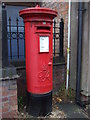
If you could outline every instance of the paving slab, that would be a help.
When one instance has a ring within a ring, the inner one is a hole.
[[[60,102],[62,103],[57,103],[58,108],[63,111],[66,115],[67,118],[75,118],[76,119],[77,118],[90,119],[85,113],[83,109],[81,107],[74,103],[66,103]]]

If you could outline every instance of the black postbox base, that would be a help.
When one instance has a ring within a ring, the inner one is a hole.
[[[38,95],[39,94],[34,94],[27,92],[27,108],[26,108],[28,113],[31,115],[36,117],[41,116],[45,116],[49,114],[52,110],[52,92],[50,92],[46,94],[42,94]]]

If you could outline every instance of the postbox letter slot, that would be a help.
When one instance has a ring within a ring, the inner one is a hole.
[[[37,30],[45,30],[50,31],[50,27],[44,26],[39,26],[38,25]]]

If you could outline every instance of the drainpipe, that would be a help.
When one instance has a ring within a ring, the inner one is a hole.
[[[70,26],[71,16],[70,18],[71,12],[71,0],[69,0],[69,4],[68,17],[68,42],[67,55],[67,75],[66,79],[67,77],[66,82],[66,90],[68,90],[69,82],[69,74],[70,60]]]
[[[83,28],[83,11],[84,11],[83,7],[84,3],[83,2],[79,2],[78,9],[78,36],[77,49],[77,73],[76,86],[76,103],[80,105],[81,106],[83,106],[83,102],[82,104],[80,93],[81,93],[81,69],[82,55],[82,38],[83,30],[82,32]]]

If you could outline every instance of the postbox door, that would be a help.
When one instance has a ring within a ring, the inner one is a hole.
[[[41,88],[41,91],[46,91],[47,92],[52,90],[52,66],[53,62],[52,47],[52,42],[50,34],[39,34],[38,37],[38,45],[39,43],[38,47],[39,46],[38,50],[39,56],[39,60],[38,58],[39,62],[39,68],[38,66],[39,70],[39,74],[37,75],[39,75],[38,79],[39,83],[40,86],[44,86]]]

